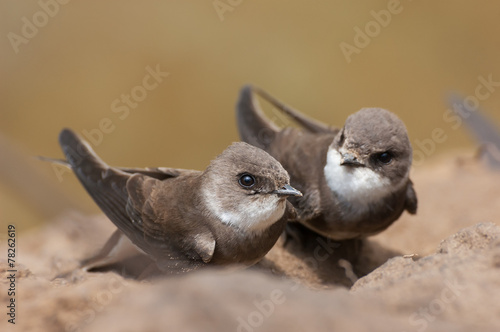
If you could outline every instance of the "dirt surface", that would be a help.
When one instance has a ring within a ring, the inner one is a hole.
[[[5,331],[296,331],[445,331],[500,331],[500,174],[490,171],[472,159],[449,157],[428,167],[415,169],[412,176],[419,199],[419,210],[416,216],[405,215],[385,232],[364,241],[333,242],[310,233],[301,234],[308,241],[300,245],[292,238],[282,238],[261,263],[245,271],[233,272],[208,270],[178,277],[140,281],[122,277],[119,271],[91,273],[77,271],[64,278],[53,278],[76,267],[79,259],[85,258],[97,251],[114,229],[104,216],[87,217],[72,211],[41,228],[17,238],[16,307],[16,325],[8,323],[9,315],[0,314],[0,330]],[[2,273],[0,299],[4,313],[10,298],[7,293],[10,283],[7,262],[2,256],[0,267]],[[0,253],[7,252],[6,242],[2,240]]]

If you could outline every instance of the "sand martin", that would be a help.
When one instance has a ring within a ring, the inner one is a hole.
[[[88,266],[97,266],[101,263],[111,263],[120,257],[121,247],[130,249],[130,242],[153,260],[159,270],[166,274],[175,274],[190,271],[204,266],[237,264],[247,266],[256,263],[271,249],[284,229],[288,217],[294,214],[294,209],[286,199],[290,196],[301,196],[300,192],[289,185],[289,174],[274,158],[262,150],[242,142],[232,144],[210,163],[205,171],[201,171],[167,168],[151,168],[141,169],[112,167],[103,162],[85,141],[70,130],[65,129],[60,133],[59,141],[69,165],[89,194],[105,214],[118,228],[101,252],[93,259],[87,260]]]
[[[399,218],[404,209],[413,215],[417,211],[417,198],[409,175],[412,158],[412,150],[404,123],[395,114],[380,108],[364,108],[348,117],[342,128],[334,128],[306,116],[282,103],[262,90],[251,86],[245,86],[241,91],[236,111],[238,128],[242,140],[263,149],[277,159],[290,174],[291,185],[301,191],[305,196],[289,198],[297,213],[297,220],[310,229],[322,235],[335,240],[341,240],[361,238],[378,233],[386,228]],[[255,93],[295,121],[300,128],[290,127],[280,128],[267,118],[260,108]]]

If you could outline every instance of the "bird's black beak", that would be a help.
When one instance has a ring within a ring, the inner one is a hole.
[[[359,161],[357,157],[353,154],[349,153],[343,153],[345,154],[341,154],[341,160],[340,165],[345,166],[345,165],[350,166],[354,166],[356,167],[361,166],[365,166],[365,164],[363,162]]]
[[[301,192],[291,186],[287,184],[286,183],[283,187],[277,190],[273,191],[273,193],[278,195],[281,196],[296,196],[300,197],[303,196]]]

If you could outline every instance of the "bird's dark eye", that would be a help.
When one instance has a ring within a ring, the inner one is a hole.
[[[391,152],[385,151],[387,152],[383,152],[376,155],[376,160],[380,162],[381,163],[385,164],[389,164],[393,159],[393,155]]]
[[[254,176],[250,174],[243,174],[239,179],[239,183],[242,187],[246,188],[250,188],[254,186],[256,182],[256,181]]]

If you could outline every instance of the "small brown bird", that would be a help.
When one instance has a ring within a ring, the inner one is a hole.
[[[375,234],[387,228],[406,210],[412,214],[416,213],[417,199],[409,174],[412,158],[412,148],[403,122],[390,112],[379,108],[365,108],[349,116],[342,129],[333,128],[313,119],[309,118],[285,105],[257,87],[245,86],[241,92],[236,112],[238,129],[242,140],[263,149],[277,159],[290,174],[292,186],[303,192],[305,196],[289,199],[297,211],[297,220],[310,229],[326,237],[336,240],[360,238]],[[302,128],[286,127],[282,130],[266,117],[260,108],[254,93],[259,95],[279,109],[296,122]]]
[[[204,172],[199,171],[167,168],[134,169],[109,167],[95,154],[89,145],[70,130],[66,129],[60,133],[59,141],[68,163],[86,190],[106,215],[119,229],[96,257],[86,261],[86,267],[95,267],[116,261],[120,247],[130,247],[123,234],[138,248],[152,259],[159,270],[166,274],[175,274],[189,271],[208,265],[219,265],[238,264],[248,266],[257,262],[271,249],[284,229],[287,218],[295,211],[285,199],[289,196],[301,196],[300,192],[290,186],[288,173],[273,157],[261,150],[245,143],[234,143],[213,160]]]

